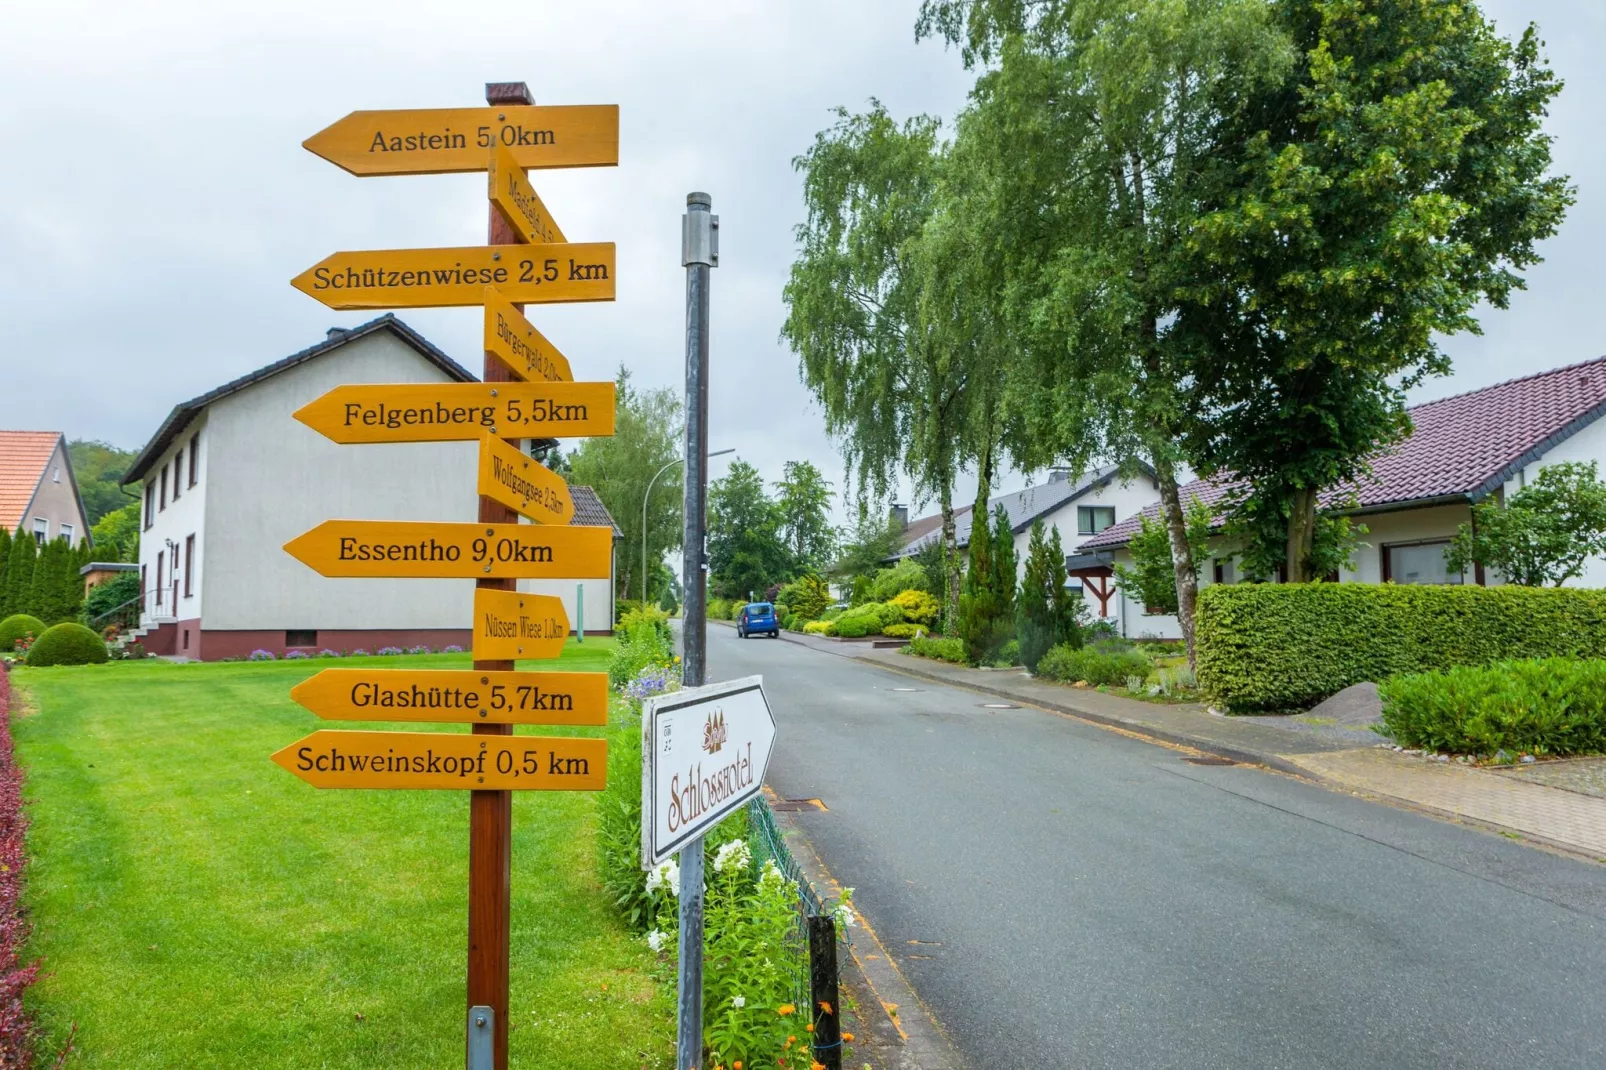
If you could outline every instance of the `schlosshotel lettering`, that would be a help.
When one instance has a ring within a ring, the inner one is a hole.
[[[449,406],[439,402],[427,406],[397,408],[381,402],[375,405],[350,402],[344,405],[344,426],[380,426],[393,429],[404,426],[450,426],[476,424],[486,427],[494,427],[496,423],[496,409],[495,405],[477,406]]]
[[[461,546],[441,543],[432,538],[422,540],[416,543],[363,543],[353,537],[341,537],[339,548],[339,561],[399,561],[454,562],[461,558]],[[474,540],[478,543],[486,540]]]
[[[671,833],[688,824],[733,796],[745,790],[753,784],[752,743],[747,743],[745,751],[733,761],[720,767],[708,776],[703,776],[700,762],[689,769],[684,784],[678,772],[671,778],[668,817],[668,826]]]

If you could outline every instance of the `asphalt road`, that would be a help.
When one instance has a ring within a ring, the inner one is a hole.
[[[993,698],[917,680],[777,639],[738,640],[732,628],[709,627],[709,680],[761,673],[780,728],[768,783],[784,798],[819,797],[830,810],[797,815],[819,852],[966,1058],[975,1068],[1405,1068],[1606,1067],[1606,868],[1255,769],[1190,765],[1176,751],[1034,709],[983,709]]]

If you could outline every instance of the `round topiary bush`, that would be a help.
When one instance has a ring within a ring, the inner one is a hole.
[[[90,629],[78,623],[66,622],[48,628],[35,640],[27,655],[26,662],[30,667],[95,664],[107,662],[109,654],[105,642]]]
[[[25,614],[15,614],[0,621],[0,652],[8,652],[14,650],[16,642],[30,634],[37,638],[43,634],[47,627],[38,618]]]

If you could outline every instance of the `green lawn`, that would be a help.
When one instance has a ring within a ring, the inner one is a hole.
[[[467,668],[466,654],[299,662],[176,665],[154,660],[69,669],[21,669],[12,674],[27,708],[14,727],[19,757],[27,772],[31,820],[28,906],[46,973],[32,993],[49,1056],[77,1024],[75,1067],[446,1068],[463,1060],[468,798],[464,791],[318,791],[269,762],[270,753],[319,727],[370,727],[321,721],[289,702],[289,687],[321,667],[377,662],[397,667]],[[511,1039],[512,1066],[610,1070],[672,1064],[672,1000],[650,977],[646,945],[626,934],[602,898],[594,874],[595,797],[590,793],[515,794]],[[562,660],[524,666],[602,670],[612,643],[571,643]],[[519,733],[601,732],[532,727]]]

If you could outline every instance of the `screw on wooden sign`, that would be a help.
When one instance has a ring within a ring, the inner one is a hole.
[[[532,169],[618,165],[618,105],[582,105],[578,106],[518,106],[362,111],[354,111],[302,142],[306,149],[356,175],[369,176],[483,171],[487,168],[489,148],[506,146],[519,166]]]
[[[344,444],[362,443],[478,440],[487,432],[500,438],[605,437],[615,434],[616,386],[610,382],[564,383],[540,382],[469,383],[353,384],[338,386],[295,411],[294,418],[333,441]]]
[[[512,245],[336,252],[292,279],[291,285],[333,309],[377,309],[481,305],[486,285],[495,285],[512,301],[524,303],[567,303],[615,300],[616,263],[614,243]]]
[[[574,507],[570,489],[563,479],[543,464],[491,435],[482,435],[480,446],[477,489],[479,494],[497,501],[537,524],[568,524],[573,517]]]
[[[522,790],[603,790],[606,785],[607,742],[602,739],[519,736],[491,736],[428,732],[349,731],[321,729],[272,754],[272,761],[316,787],[348,789]]]
[[[502,660],[555,658],[561,655],[569,630],[569,622],[561,599],[553,596],[481,589],[474,593],[474,616],[472,630],[472,647],[474,660]]]
[[[609,694],[607,673],[332,668],[323,670],[292,688],[291,699],[321,718],[330,720],[606,726]]]
[[[501,578],[538,578],[603,579],[611,575],[612,529],[608,527],[353,520],[328,520],[286,544],[283,549],[322,575],[330,577]]]
[[[493,356],[517,378],[526,381],[571,382],[573,375],[568,360],[494,286],[486,286],[484,298],[484,349],[487,354]]]

